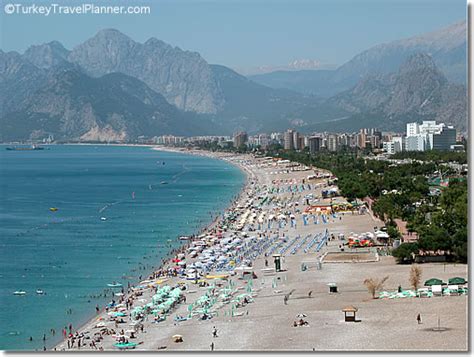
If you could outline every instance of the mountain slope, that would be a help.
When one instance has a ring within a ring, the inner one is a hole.
[[[223,94],[224,104],[222,109],[217,116],[227,127],[231,128],[232,132],[239,130],[246,130],[252,132],[256,132],[264,130],[282,130],[286,128],[290,125],[291,116],[290,113],[307,103],[311,102],[312,98],[307,98],[298,93],[287,90],[272,89],[254,82],[232,70],[224,66],[216,65],[211,65],[213,74]]]
[[[118,73],[109,74],[99,78],[92,78],[76,70],[59,70],[48,77],[46,84],[22,102],[15,111],[2,116],[0,123],[1,128],[0,141],[19,140],[40,138],[52,134],[58,139],[70,139],[90,141],[130,140],[144,134],[148,136],[168,134],[180,134],[205,131],[204,125],[200,126],[198,121],[169,104],[164,98],[137,79]]]
[[[92,38],[74,48],[68,56],[69,61],[77,64],[90,75],[95,77],[115,72],[120,72],[137,78],[143,81],[156,91],[164,96],[170,103],[183,110],[201,113],[216,113],[222,105],[219,89],[212,76],[211,69],[205,60],[197,52],[183,51],[177,47],[173,47],[159,40],[153,38],[142,44],[134,41],[117,30],[107,29],[99,32]]]
[[[43,84],[46,78],[46,71],[39,69],[16,52],[4,52],[0,49],[0,114],[2,116],[15,108],[21,101],[30,96]]]
[[[338,88],[331,83],[331,79],[334,72],[333,70],[301,70],[299,71],[277,71],[269,73],[248,76],[248,78],[257,83],[273,88],[287,89],[306,94],[311,94],[323,97],[329,94],[334,94],[338,92]]]
[[[28,48],[24,53],[23,58],[28,61],[32,64],[39,68],[44,69],[48,69],[59,66],[68,64],[67,58],[70,52],[66,49],[65,49],[63,45],[57,41],[53,41],[48,43],[40,45],[35,45]]]
[[[360,115],[364,114],[373,115],[378,115],[379,119],[373,126],[389,129],[403,129],[405,123],[417,118],[417,120],[435,120],[455,125],[458,130],[465,132],[467,124],[467,94],[464,86],[450,83],[436,65],[431,57],[426,54],[414,54],[405,61],[396,74],[368,77],[362,80],[353,88],[329,99],[328,102],[353,114],[358,114],[355,118],[347,119],[346,124],[354,120],[360,120]]]
[[[461,21],[443,29],[418,36],[377,45],[358,54],[335,70],[317,71],[276,72],[248,77],[257,82],[275,88],[285,88],[304,93],[309,93],[324,97],[328,97],[352,87],[361,79],[367,76],[374,76],[387,74],[397,71],[400,65],[411,55],[417,53],[426,53],[430,55],[438,67],[451,82],[465,85],[467,81],[467,26],[466,21]]]

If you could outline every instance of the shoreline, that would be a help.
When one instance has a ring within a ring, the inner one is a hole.
[[[371,298],[363,282],[367,277],[380,278],[386,275],[390,277],[383,289],[385,294],[395,294],[399,287],[409,291],[407,283],[410,266],[396,264],[394,258],[383,253],[383,245],[367,249],[350,248],[340,235],[348,237],[373,231],[383,223],[364,210],[336,211],[330,214],[321,212],[308,215],[309,199],[323,206],[327,203],[321,194],[327,183],[323,176],[308,183],[308,174],[328,171],[296,165],[278,165],[273,161],[242,154],[214,153],[206,151],[158,147],[154,150],[178,152],[217,158],[241,167],[246,174],[246,182],[236,200],[225,211],[224,216],[232,215],[223,228],[218,217],[201,232],[207,233],[185,243],[175,256],[174,264],[167,260],[168,269],[142,282],[129,292],[128,300],[115,306],[109,314],[104,312],[89,321],[71,341],[82,341],[82,346],[67,346],[66,341],[56,345],[56,349],[71,351],[118,350],[117,341],[126,341],[130,348],[140,351],[210,351],[374,351],[465,351],[467,347],[467,298],[465,294],[424,299],[410,298],[399,299]],[[424,280],[433,276],[446,280],[453,276],[467,276],[467,265],[426,263],[422,266]],[[202,277],[190,279],[176,272],[181,259],[190,267],[206,261],[208,252],[217,259],[232,259],[223,270],[212,264],[210,270],[202,269]],[[165,311],[163,304],[154,300],[164,286],[178,291],[179,298]],[[344,321],[341,309],[353,305],[359,310],[357,316],[362,323],[352,324]],[[440,315],[445,332],[441,340],[433,328],[437,325]],[[279,254],[283,269],[273,268],[273,254]],[[207,242],[197,255],[192,255],[198,241]],[[338,293],[328,292],[328,284],[337,283]],[[423,324],[416,324],[417,313],[423,315]],[[109,315],[123,312],[123,320]]]
[[[184,151],[167,147],[162,147],[154,145],[138,144],[102,144],[105,145],[131,147],[149,147],[151,150],[198,156],[223,161],[239,169],[245,176],[243,185],[233,200],[230,205],[213,213],[213,218],[209,223],[205,224],[196,232],[192,235],[198,236],[203,232],[211,230],[217,225],[222,214],[232,209],[235,204],[239,201],[247,188],[250,178],[248,169],[231,161],[226,160],[220,155],[214,155],[210,152],[206,152],[207,154],[199,150],[188,150]],[[160,270],[167,266],[169,266],[174,255],[184,250],[189,247],[190,243],[189,241],[183,241],[178,247],[174,248],[167,252],[160,262],[157,262],[157,267],[149,271],[142,273],[146,276],[151,276],[155,271]],[[91,325],[96,319],[104,314],[105,310],[102,308],[100,314],[93,315],[91,312],[91,318],[87,318],[85,322],[81,324],[73,330],[79,331]],[[65,340],[63,337],[60,342],[52,345],[51,348],[55,350],[63,347]],[[49,144],[52,145],[95,145],[97,144],[81,143],[74,143],[70,144]],[[131,284],[131,288],[133,288],[139,284]],[[227,157],[236,155],[226,155]]]

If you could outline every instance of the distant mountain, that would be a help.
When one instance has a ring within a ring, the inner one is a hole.
[[[0,114],[2,116],[12,110],[26,98],[30,96],[39,88],[43,85],[46,78],[46,71],[38,68],[19,54],[15,52],[4,52],[0,49]]]
[[[254,82],[273,88],[280,89],[286,89],[306,94],[311,94],[320,97],[327,97],[343,90],[348,89],[344,86],[338,87],[331,81],[334,74],[334,70],[312,70],[284,71],[282,70],[264,74],[251,75],[247,77]]]
[[[93,78],[77,70],[62,69],[55,71],[51,71],[45,79],[45,85],[27,97],[12,111],[3,115],[0,119],[0,141],[7,141],[44,138],[51,134],[57,139],[69,140],[98,141],[131,140],[142,134],[149,136],[167,134],[182,135],[195,132],[201,133],[205,132],[212,133],[204,120],[198,121],[191,115],[180,111],[169,103],[159,94],[137,79],[118,73],[113,73],[97,78]]]
[[[353,86],[361,79],[367,76],[386,74],[397,71],[400,65],[411,55],[417,53],[425,53],[430,55],[435,63],[451,82],[465,85],[467,80],[467,26],[466,21],[462,21],[443,29],[422,35],[378,45],[360,53],[334,71],[327,71],[310,73],[306,71],[302,72],[277,72],[248,77],[259,83],[276,88],[285,88],[304,93],[309,93],[324,97],[328,97]]]
[[[64,48],[62,44],[56,41],[53,41],[48,43],[40,45],[35,45],[28,48],[24,53],[23,58],[31,63],[37,67],[43,69],[47,69],[58,66],[63,65],[69,64],[67,59],[70,51]]]
[[[467,94],[465,86],[450,83],[444,75],[438,68],[431,57],[426,54],[413,54],[401,65],[397,73],[367,77],[359,81],[359,83],[351,89],[332,97],[325,102],[352,114],[351,116],[342,120],[328,122],[314,126],[312,128],[337,127],[358,128],[368,124],[366,119],[370,118],[373,126],[384,129],[403,130],[407,122],[425,120],[435,120],[455,125],[460,131],[465,132],[467,128]]]
[[[232,128],[232,132],[239,130],[246,130],[251,132],[255,132],[271,130],[283,130],[291,125],[291,113],[302,106],[312,102],[313,99],[285,89],[284,90],[272,89],[254,82],[232,70],[224,66],[216,65],[211,65],[212,71],[223,93],[224,105],[221,111],[216,116],[220,122],[228,128]]]
[[[462,132],[467,128],[467,94],[463,84],[454,84],[446,73],[453,75],[462,63],[462,48],[466,45],[461,23],[439,32],[375,47],[359,55],[336,70],[278,72],[250,79],[224,66],[208,64],[198,53],[185,51],[153,38],[142,44],[134,41],[117,30],[104,30],[70,51],[56,41],[31,47],[23,54],[0,51],[0,140],[20,140],[46,137],[50,134],[62,139],[95,140],[133,139],[141,135],[150,136],[168,134],[184,135],[231,134],[239,129],[252,133],[284,130],[290,126],[302,131],[309,131],[324,127],[334,130],[344,131],[361,125],[402,129],[405,122],[414,120],[435,119],[455,124]],[[428,50],[435,53],[410,53],[416,48]]]
[[[143,44],[134,41],[117,30],[107,29],[99,32],[93,37],[73,49],[68,57],[69,61],[78,65],[85,70],[87,74],[96,77],[115,72],[119,72],[142,80],[154,90],[163,95],[170,103],[183,110],[201,113],[215,113],[219,111],[223,104],[219,88],[212,75],[211,68],[203,58],[196,52],[184,51],[177,47],[173,47],[153,37]]]
[[[251,81],[227,67],[209,64],[196,52],[183,51],[154,38],[150,39],[143,44],[138,43],[116,30],[102,30],[95,36],[72,50],[68,57],[69,61],[79,66],[88,74],[95,77],[109,73],[118,72],[140,79],[178,108],[186,111],[207,114],[215,121],[219,120],[225,125],[227,134],[240,129],[251,130],[263,130],[272,118],[275,125],[282,124],[278,117],[292,110],[292,105],[306,98],[297,93],[276,90]],[[288,125],[287,121],[283,120],[284,125]]]
[[[296,59],[284,65],[265,65],[249,67],[239,67],[234,69],[238,72],[243,75],[249,76],[258,75],[280,71],[295,71],[318,70],[335,69],[337,66],[312,59]]]

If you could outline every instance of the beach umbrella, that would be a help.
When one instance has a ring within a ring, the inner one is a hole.
[[[458,285],[467,283],[467,282],[464,278],[460,277],[453,277],[448,280],[448,283],[451,285]]]
[[[445,285],[445,283],[441,280],[436,278],[432,278],[427,280],[426,280],[424,284],[426,286],[441,285]]]
[[[301,313],[295,316],[298,318],[303,318],[307,317],[307,315],[303,313]]]

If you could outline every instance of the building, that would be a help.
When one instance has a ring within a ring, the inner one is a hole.
[[[308,141],[309,141],[309,150],[311,154],[312,154],[316,153],[320,151],[322,146],[323,146],[323,140],[321,137],[313,136],[315,137],[310,137]]]
[[[444,126],[441,131],[437,134],[433,134],[432,149],[435,150],[451,150],[452,146],[456,146],[456,129],[451,126]]]
[[[287,150],[293,150],[294,148],[294,132],[292,129],[288,129],[284,134],[284,149]]]
[[[383,142],[383,152],[384,150],[387,154],[392,155],[396,153],[395,148],[395,142],[391,141],[386,141],[388,142]]]
[[[394,142],[395,146],[395,152],[400,152],[405,150],[405,147],[406,143],[405,142],[405,138],[402,136],[396,136],[398,137],[393,136],[391,141]]]
[[[447,126],[443,123],[437,124],[436,121],[423,121],[422,124],[414,123],[407,123],[407,134],[406,149],[409,151],[442,150],[450,150],[452,145],[456,144],[456,130],[451,126]],[[423,140],[424,144],[421,144],[421,140]]]
[[[359,148],[364,149],[366,146],[367,136],[363,129],[362,128],[358,134],[357,133],[356,146]]]
[[[308,145],[305,145],[305,136],[299,136],[298,141],[298,150],[302,150]]]
[[[334,134],[329,134],[327,137],[327,149],[330,151],[334,152],[338,150],[338,135]]]
[[[388,141],[384,141],[382,144],[383,149],[387,154],[392,155],[401,151],[405,150],[405,141],[403,137],[392,137],[392,139]]]
[[[406,150],[409,151],[425,151],[425,136],[421,134],[417,134],[415,135],[407,136],[406,139]]]
[[[419,127],[418,123],[407,123],[407,137],[414,136],[420,134]]]
[[[299,150],[301,149],[300,142],[300,135],[297,131],[293,131],[293,149],[295,150]]]
[[[234,147],[239,148],[246,145],[247,141],[248,141],[248,137],[246,132],[239,132],[234,135],[234,140],[233,138],[234,143]]]
[[[284,145],[284,134],[276,132],[270,134],[270,142],[275,144]]]
[[[345,133],[338,136],[338,148],[346,148],[351,146],[351,137],[347,134]]]

